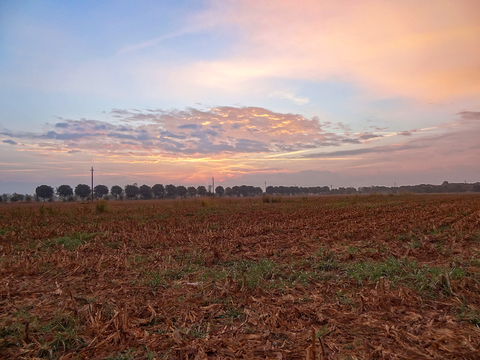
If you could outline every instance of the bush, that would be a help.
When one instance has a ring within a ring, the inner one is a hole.
[[[282,200],[283,199],[279,196],[277,196],[277,197],[265,194],[263,194],[262,197],[262,202],[265,203],[280,203]]]
[[[97,213],[104,213],[109,211],[109,208],[106,202],[107,201],[100,201],[95,204],[95,209]]]

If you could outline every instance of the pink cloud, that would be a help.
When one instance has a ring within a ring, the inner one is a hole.
[[[257,107],[218,107],[208,110],[188,109],[183,111],[175,110],[114,110],[115,123],[84,119],[78,120],[59,119],[58,123],[49,125],[43,133],[12,133],[4,130],[0,135],[13,141],[20,139],[25,146],[2,145],[5,151],[10,151],[9,160],[23,165],[23,169],[32,169],[32,173],[48,173],[47,169],[61,173],[57,164],[64,163],[77,170],[68,171],[71,176],[79,176],[90,168],[86,164],[98,164],[106,176],[113,177],[119,174],[139,174],[144,180],[161,178],[173,182],[201,183],[215,173],[219,180],[269,177],[278,174],[278,179],[291,179],[293,173],[306,174],[305,170],[323,171],[352,178],[375,179],[379,170],[386,178],[402,172],[413,174],[432,173],[431,167],[449,169],[464,167],[470,176],[479,170],[480,147],[478,141],[480,115],[474,111],[464,111],[458,114],[456,120],[433,128],[414,129],[397,132],[383,132],[353,133],[348,128],[342,133],[332,133],[327,130],[340,124],[323,123],[317,118],[307,119],[297,114],[284,114]],[[14,167],[4,178],[13,180],[17,171]]]
[[[393,96],[409,96],[425,100],[436,100],[445,98],[478,95],[480,91],[480,48],[477,43],[480,32],[480,2],[467,0],[455,1],[441,0],[433,2],[372,0],[359,2],[345,1],[328,2],[313,0],[298,1],[289,0],[231,1],[213,2],[211,12],[227,23],[239,27],[240,41],[234,47],[232,56],[219,60],[194,64],[175,73],[207,86],[222,88],[240,85],[246,81],[270,77],[278,77],[313,80],[340,79],[356,82],[364,88],[378,94]]]

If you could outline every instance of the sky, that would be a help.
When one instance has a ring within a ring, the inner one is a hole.
[[[145,184],[207,185],[214,176],[216,185],[229,186],[237,185],[334,186],[407,185],[425,183],[480,182],[480,1],[474,0],[375,0],[353,1],[291,0],[121,1],[29,1],[3,0],[0,4],[0,192],[34,193],[35,186],[90,183],[90,168],[94,167],[95,183],[108,185]]]

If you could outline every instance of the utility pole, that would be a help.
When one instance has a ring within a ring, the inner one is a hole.
[[[266,192],[267,184],[265,180],[265,194]]]
[[[94,181],[93,179],[93,175],[94,169],[92,165],[91,170],[91,201],[93,202],[94,197],[93,188]]]
[[[215,192],[214,181],[214,177],[212,177],[212,189],[213,197],[215,197]]]

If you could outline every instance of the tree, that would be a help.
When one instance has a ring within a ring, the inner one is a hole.
[[[185,196],[187,193],[187,189],[186,187],[181,185],[176,188],[176,194],[180,196],[181,197],[185,197]]]
[[[174,197],[176,193],[176,186],[172,184],[170,184],[165,186],[166,195],[169,197]]]
[[[62,185],[58,187],[57,187],[56,191],[57,195],[63,197],[63,200],[66,201],[66,198],[73,195],[73,190],[71,186],[67,185]]]
[[[24,195],[16,193],[17,192],[14,192],[11,197],[10,200],[12,202],[23,201]]]
[[[197,189],[197,194],[200,196],[205,196],[207,194],[207,190],[206,190],[205,186],[198,186]]]
[[[152,189],[150,186],[143,184],[145,185],[140,186],[140,196],[144,199],[151,199],[152,197]]]
[[[78,184],[75,188],[74,193],[83,200],[84,200],[89,197],[91,193],[91,189],[89,185],[83,184]]]
[[[41,185],[36,188],[36,194],[39,198],[43,198],[45,203],[46,198],[47,199],[51,199],[54,193],[54,189],[51,187],[47,185]]]
[[[165,189],[163,185],[161,184],[155,184],[152,188],[153,193],[156,198],[163,198],[165,191]]]
[[[232,194],[232,189],[231,187],[227,187],[226,189],[225,187],[225,191],[224,193],[225,195],[230,197]]]
[[[239,188],[240,195],[244,196],[242,197],[247,197],[249,194],[249,187],[245,185],[241,185]]]
[[[197,189],[194,187],[188,187],[187,190],[188,195],[191,197],[195,197],[197,193]]]
[[[238,186],[233,186],[232,189],[232,195],[234,196],[238,196],[236,197],[240,196],[240,187]]]
[[[102,185],[98,184],[100,185],[95,186],[94,191],[94,195],[99,198],[101,199],[102,198],[109,193],[109,189],[108,188],[106,185]]]
[[[254,194],[257,196],[259,196],[263,194],[263,191],[261,187],[255,187],[254,190]]]
[[[321,188],[321,192],[327,194],[332,190],[327,186],[324,186],[322,187]]]
[[[221,186],[217,186],[215,189],[215,193],[217,193],[220,198],[224,193],[225,191],[223,187]]]
[[[123,190],[120,186],[116,185],[115,185],[111,187],[110,193],[117,199],[118,199],[118,195],[119,196],[122,194]]]
[[[140,190],[135,182],[134,184],[130,185],[130,184],[125,186],[125,194],[127,198],[132,199],[136,198],[138,195],[140,191]]]

